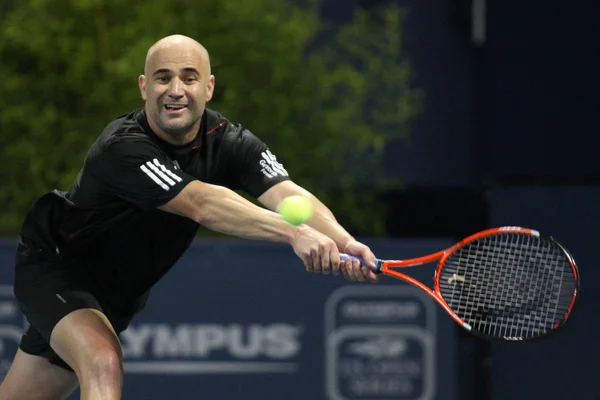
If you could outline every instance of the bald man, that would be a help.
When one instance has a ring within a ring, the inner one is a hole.
[[[213,95],[215,83],[206,49],[193,39],[178,34],[160,40],[149,49],[143,74],[137,79],[145,106],[110,122],[89,150],[82,169],[68,192],[55,190],[41,196],[31,208],[24,221],[16,256],[15,295],[30,325],[23,337],[11,368],[0,387],[0,399],[64,399],[80,384],[82,399],[120,399],[123,382],[122,354],[118,335],[142,308],[152,287],[177,261],[190,245],[200,226],[244,238],[288,243],[309,271],[344,275],[349,280],[376,281],[378,277],[356,261],[340,261],[340,251],[362,257],[373,267],[375,257],[368,247],[357,241],[338,223],[328,208],[307,191],[291,181],[286,170],[265,144],[244,127],[205,107]],[[283,198],[298,194],[308,196],[314,204],[315,214],[309,224],[296,227],[287,224],[274,210]],[[265,206],[260,208],[233,191],[242,189]]]

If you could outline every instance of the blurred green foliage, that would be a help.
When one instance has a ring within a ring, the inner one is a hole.
[[[418,110],[418,92],[410,88],[410,67],[401,47],[403,11],[397,7],[387,6],[369,11],[357,10],[352,21],[334,31],[319,20],[318,0],[301,5],[279,0],[182,0],[175,2],[148,0],[141,3],[131,0],[19,0],[3,12],[0,30],[0,235],[15,235],[30,204],[42,193],[55,188],[68,190],[80,167],[89,146],[110,120],[143,105],[137,86],[137,76],[142,73],[146,51],[159,38],[176,32],[190,36],[205,44],[210,53],[217,86],[215,96],[209,107],[246,126],[270,146],[296,182],[310,190],[327,203],[341,221],[374,236],[382,234],[384,210],[376,204],[375,193],[400,181],[395,177],[384,177],[380,162],[383,149],[390,140],[407,136],[409,122]]]

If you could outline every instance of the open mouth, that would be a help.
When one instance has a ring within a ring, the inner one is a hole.
[[[168,111],[172,112],[176,112],[184,109],[188,107],[185,105],[164,105],[164,108]]]

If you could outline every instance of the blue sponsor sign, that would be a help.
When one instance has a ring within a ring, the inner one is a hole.
[[[434,338],[431,333],[416,328],[360,328],[356,327],[338,330],[329,337],[328,362],[328,398],[333,399],[432,399],[435,388],[435,365]]]
[[[418,289],[402,285],[352,286],[339,287],[326,300],[325,328],[326,348],[326,381],[328,398],[338,400],[378,399],[415,400],[432,399],[435,391],[435,331],[437,312],[435,302]]]
[[[454,400],[454,378],[455,324],[428,296],[417,289],[385,276],[378,285],[349,283],[340,277],[306,273],[300,261],[287,246],[268,243],[232,240],[197,241],[170,273],[155,287],[145,308],[120,337],[124,356],[125,379],[124,398],[164,399],[217,398],[225,400],[247,398],[300,400],[311,399],[346,400],[386,399],[413,400]],[[383,258],[416,257],[447,247],[450,240],[421,241],[369,241],[378,256]],[[0,284],[12,285],[14,241],[0,244]],[[1,356],[9,363],[16,348],[16,334],[22,332],[23,320],[12,314],[10,318],[0,320],[0,330],[13,325],[15,338],[4,341],[12,345]],[[433,267],[415,267],[410,274],[428,284],[432,281]]]

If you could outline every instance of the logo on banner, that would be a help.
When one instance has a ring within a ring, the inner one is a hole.
[[[346,286],[333,292],[327,300],[325,314],[326,358],[326,387],[329,400],[371,400],[384,399],[407,400],[430,400],[435,393],[435,308],[430,299],[416,289],[399,285],[370,287]]]
[[[176,325],[162,324],[148,324],[132,325],[121,334],[125,366],[125,371],[129,373],[191,374],[214,373],[292,373],[298,369],[297,358],[301,349],[300,336],[302,332],[302,327],[285,323],[266,324],[180,324]]]
[[[20,312],[16,299],[14,297],[12,285],[0,285],[0,381],[3,380],[10,367],[19,345],[24,329],[24,318]]]

